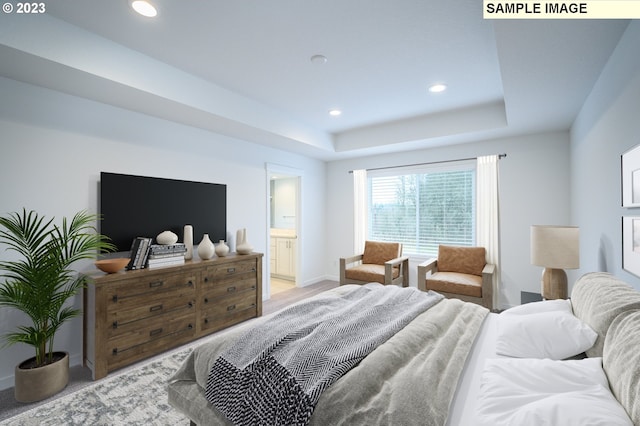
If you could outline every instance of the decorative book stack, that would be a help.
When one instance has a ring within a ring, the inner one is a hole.
[[[130,260],[127,266],[126,270],[132,270],[141,269],[145,268],[151,245],[153,239],[145,237],[138,237],[133,240],[130,252]]]
[[[184,264],[185,260],[185,254],[187,250],[185,243],[177,243],[168,245],[154,244],[150,245],[147,261],[147,268],[152,269],[163,267]]]

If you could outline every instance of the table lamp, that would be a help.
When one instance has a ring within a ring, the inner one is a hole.
[[[544,299],[566,299],[568,295],[567,275],[564,269],[575,269],[579,267],[579,228],[571,226],[561,226],[531,225],[531,264],[544,267],[541,283],[541,294]]]

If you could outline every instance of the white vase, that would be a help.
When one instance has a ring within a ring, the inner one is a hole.
[[[246,228],[242,228],[237,231],[236,242],[236,252],[239,254],[248,254],[252,252],[253,248],[247,241],[246,234]]]
[[[193,255],[193,229],[192,225],[184,225],[183,243],[185,244],[186,250],[184,257],[188,260],[192,259]]]
[[[211,259],[215,253],[215,249],[214,245],[210,239],[208,234],[205,233],[201,242],[199,243],[197,251],[198,255],[201,259],[206,260]]]
[[[215,249],[215,252],[218,257],[225,257],[229,252],[229,247],[226,245],[224,240],[220,240],[218,244]]]

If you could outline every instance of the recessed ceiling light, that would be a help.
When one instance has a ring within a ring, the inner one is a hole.
[[[342,114],[342,111],[338,109],[333,109],[329,111],[329,115],[334,116],[338,116]]]
[[[323,55],[318,54],[311,56],[311,58],[310,59],[312,63],[319,65],[324,64],[327,62],[327,58]]]
[[[146,17],[155,17],[157,14],[157,10],[152,4],[145,0],[136,0],[131,2],[132,8],[138,13]]]
[[[448,87],[444,84],[438,83],[439,84],[434,84],[428,87],[429,92],[434,93],[440,93],[446,90],[447,88]]]

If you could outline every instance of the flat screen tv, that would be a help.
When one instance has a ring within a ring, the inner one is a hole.
[[[101,233],[111,238],[119,252],[129,251],[133,240],[137,237],[149,237],[154,238],[163,231],[168,230],[174,232],[182,243],[184,225],[189,224],[193,226],[193,243],[198,244],[206,232],[212,241],[226,240],[226,185],[220,184],[101,172],[100,181],[100,211],[102,219],[99,223]]]

